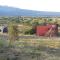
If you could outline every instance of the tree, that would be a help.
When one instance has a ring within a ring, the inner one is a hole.
[[[14,42],[14,41],[18,39],[18,32],[17,25],[11,22],[10,22],[8,26],[8,28],[9,40],[10,40],[9,45],[12,46]]]

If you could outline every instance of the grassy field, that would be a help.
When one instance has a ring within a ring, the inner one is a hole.
[[[16,41],[13,43],[13,47],[10,47],[8,46],[9,44],[8,45],[9,41],[7,40],[1,40],[0,38],[0,60],[60,60],[60,38],[58,38],[54,37],[56,38],[45,38],[31,39],[23,39],[25,38],[21,39],[20,39]]]
[[[37,39],[21,39],[18,41],[16,41],[14,46],[16,47],[13,49],[13,50],[20,53],[19,54],[18,56],[22,56],[20,58],[20,60],[60,60],[60,39],[54,38],[44,38],[46,39],[43,38],[39,39],[41,38]]]
[[[22,39],[19,40],[17,45],[20,46],[26,46],[24,45],[29,46],[36,46],[34,47],[43,46],[53,48],[60,48],[60,38],[44,38],[46,39],[43,38],[39,39],[41,38],[37,39],[24,39],[20,40]]]

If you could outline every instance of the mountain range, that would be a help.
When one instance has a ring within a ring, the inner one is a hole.
[[[0,6],[0,16],[60,16],[60,12],[51,12],[43,11],[39,11],[29,10],[23,9],[12,7],[4,6]]]

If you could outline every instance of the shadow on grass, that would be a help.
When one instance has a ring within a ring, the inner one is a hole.
[[[57,49],[53,48],[46,47],[42,46],[36,47],[29,46],[25,46],[20,48],[15,47],[11,48],[10,47],[0,48],[0,60],[60,60],[60,48]]]

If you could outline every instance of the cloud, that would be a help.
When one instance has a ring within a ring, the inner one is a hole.
[[[5,5],[9,6],[16,7],[24,9],[36,10],[41,11],[56,11],[60,12],[60,6],[59,8],[60,4],[60,0],[0,0],[0,5]]]

